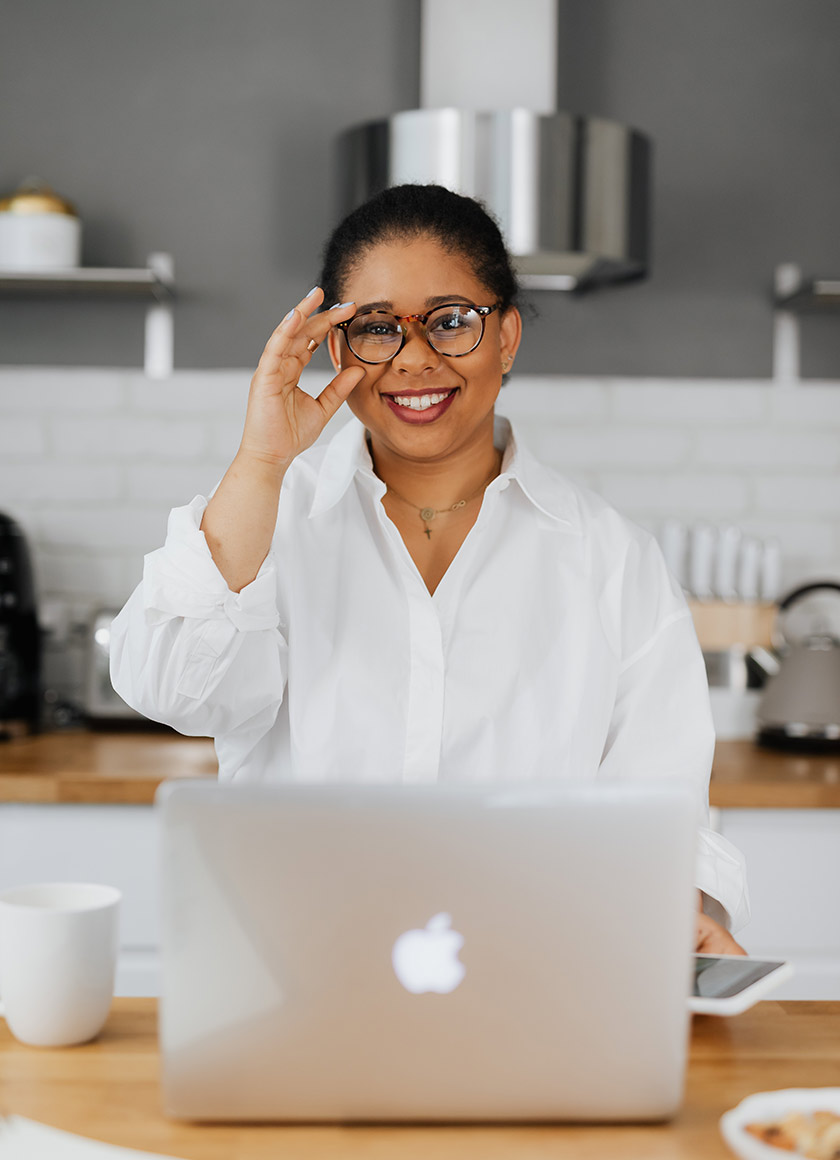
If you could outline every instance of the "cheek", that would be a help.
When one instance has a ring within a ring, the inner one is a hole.
[[[378,395],[376,385],[383,373],[383,369],[367,366],[354,360],[352,364],[348,362],[344,364],[363,368],[365,372],[364,378],[357,385],[349,395],[347,401],[349,407],[354,414],[377,401]]]
[[[498,345],[488,344],[486,348],[483,343],[478,353],[479,357],[476,361],[473,373],[476,378],[487,379],[501,378],[501,357]]]

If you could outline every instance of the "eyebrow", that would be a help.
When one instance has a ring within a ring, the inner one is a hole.
[[[467,296],[457,293],[436,296],[425,299],[425,305],[427,309],[432,309],[437,305],[460,302],[472,305],[472,300]],[[382,300],[363,304],[357,308],[357,315],[376,310],[394,311],[393,302],[389,300]]]

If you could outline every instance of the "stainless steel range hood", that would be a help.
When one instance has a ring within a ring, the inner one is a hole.
[[[561,113],[544,114],[517,108],[489,112],[444,108],[411,110],[346,130],[339,142],[342,208],[346,213],[385,187],[406,182],[436,183],[482,200],[497,217],[526,289],[577,291],[645,277],[648,270],[650,142],[643,134],[616,122]]]

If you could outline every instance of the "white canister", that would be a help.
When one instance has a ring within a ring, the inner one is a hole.
[[[76,267],[80,264],[81,248],[81,223],[72,205],[39,180],[31,179],[24,183],[14,194],[0,201],[0,270],[21,272],[30,271],[59,270]]]

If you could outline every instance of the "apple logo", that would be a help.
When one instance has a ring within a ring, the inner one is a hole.
[[[452,992],[462,981],[467,970],[457,956],[464,942],[463,936],[451,928],[451,916],[447,913],[438,913],[429,920],[424,929],[412,929],[405,932],[396,939],[392,951],[393,968],[399,981],[405,989],[412,993],[434,992],[444,994]]]

